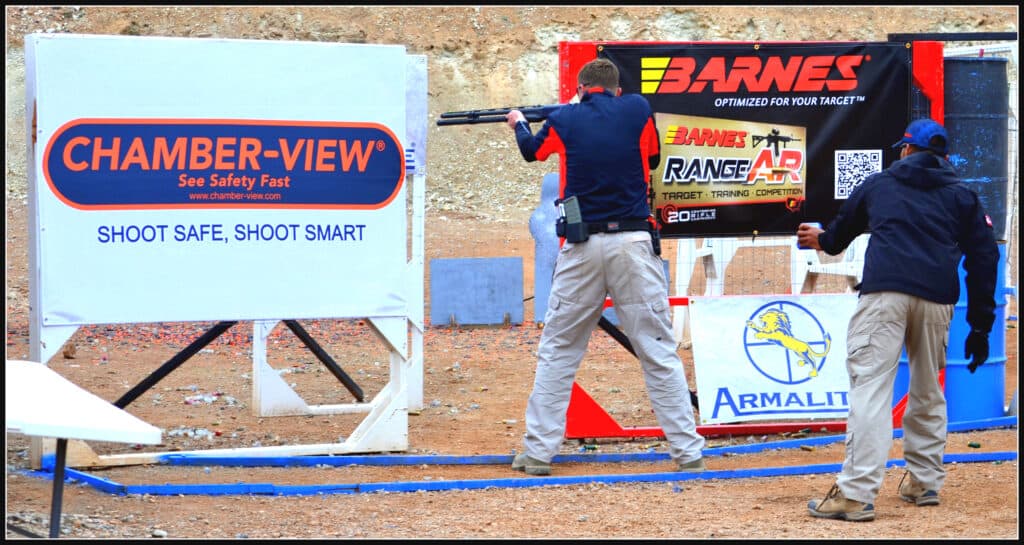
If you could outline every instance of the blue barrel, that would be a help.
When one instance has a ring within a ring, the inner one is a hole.
[[[1006,242],[1008,181],[1008,121],[1009,113],[1008,98],[1007,59],[996,57],[975,57],[971,58],[947,57],[944,61],[944,82],[945,126],[949,135],[950,160],[961,179],[975,190],[992,220],[997,240]]]
[[[990,356],[972,375],[967,368],[970,360],[964,358],[964,344],[970,328],[966,320],[967,308],[965,273],[961,264],[959,268],[960,286],[960,297],[955,305],[950,327],[946,366],[945,389],[948,422],[957,422],[1004,417],[1006,347],[1006,287],[1005,282],[1006,244],[998,244],[1000,256],[996,282],[995,300],[996,304],[995,319],[989,338]],[[909,362],[905,349],[899,359],[894,388],[894,407],[909,389]]]

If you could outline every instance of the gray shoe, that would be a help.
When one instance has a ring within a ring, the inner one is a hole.
[[[906,471],[901,479],[899,487],[899,494],[902,500],[914,503],[918,506],[926,506],[939,505],[940,501],[937,491],[933,490],[929,490],[908,471]]]
[[[550,463],[541,461],[531,457],[525,453],[521,453],[514,458],[511,466],[512,470],[523,471],[527,474],[532,475],[550,475],[551,471],[551,467]]]
[[[677,467],[677,471],[682,472],[702,472],[706,470],[706,466],[702,457],[695,460],[688,462],[678,462]]]
[[[874,521],[875,515],[873,504],[847,499],[837,485],[833,486],[822,501],[818,502],[814,500],[809,501],[808,506],[809,514],[814,517],[853,521]]]

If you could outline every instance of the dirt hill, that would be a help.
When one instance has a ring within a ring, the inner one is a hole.
[[[6,152],[8,194],[24,195],[24,35],[31,33],[70,33],[393,44],[405,44],[409,53],[428,56],[429,108],[432,118],[445,111],[557,102],[558,41],[885,41],[890,33],[999,32],[1017,31],[1017,8],[1011,6],[813,7],[516,7],[462,6],[438,7],[138,7],[6,6],[7,65]],[[540,178],[552,169],[551,165],[525,164],[520,158],[504,125],[430,129],[428,140],[429,210],[455,217],[522,221],[536,205]]]

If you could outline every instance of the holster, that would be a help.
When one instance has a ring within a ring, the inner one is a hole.
[[[561,199],[555,202],[559,208],[560,214],[556,224],[556,234],[561,237],[564,237],[566,241],[574,243],[583,242],[589,239],[589,227],[587,223],[583,222],[578,200],[574,195],[565,199]]]
[[[565,217],[559,217],[556,223],[556,234],[560,237],[564,237],[566,241],[574,243],[583,242],[587,241],[589,237],[589,233],[588,224],[583,222],[572,223],[568,223]]]

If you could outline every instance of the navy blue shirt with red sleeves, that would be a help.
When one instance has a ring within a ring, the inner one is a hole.
[[[560,197],[577,196],[583,220],[589,222],[620,220],[648,219],[650,215],[648,199],[649,173],[659,162],[659,138],[649,102],[643,96],[634,94],[616,97],[612,93],[599,88],[592,88],[578,103],[565,105],[551,113],[535,136],[525,121],[517,124],[515,132],[518,145],[525,161],[545,160],[553,153],[562,155]]]

